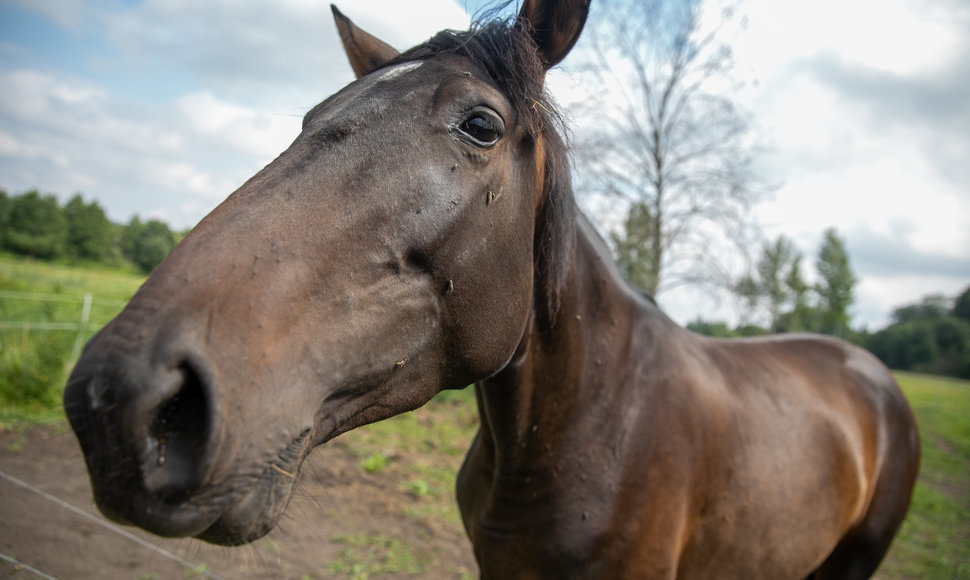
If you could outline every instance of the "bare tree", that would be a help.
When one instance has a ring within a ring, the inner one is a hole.
[[[732,275],[714,248],[734,240],[743,251],[750,222],[746,213],[765,189],[755,179],[750,165],[755,151],[748,116],[731,97],[740,84],[732,80],[733,59],[727,36],[738,22],[732,9],[714,10],[716,23],[710,24],[710,5],[690,0],[604,0],[595,4],[587,29],[584,72],[596,79],[596,92],[571,110],[578,122],[575,138],[580,191],[629,203],[631,213],[624,225],[643,224],[643,232],[621,232],[617,241],[650,245],[635,254],[642,257],[646,292],[653,295],[683,284],[714,284],[725,289],[732,285]]]

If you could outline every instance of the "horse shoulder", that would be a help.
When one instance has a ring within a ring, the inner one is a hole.
[[[812,570],[866,511],[884,453],[887,409],[895,408],[901,398],[890,373],[868,353],[843,341],[811,336],[721,341],[689,335],[682,338],[663,381],[649,386],[669,391],[658,399],[676,419],[651,432],[653,437],[665,437],[691,472],[679,484],[684,504],[680,568],[699,577],[757,575],[773,569],[779,577]],[[724,570],[722,562],[729,562],[738,569]]]

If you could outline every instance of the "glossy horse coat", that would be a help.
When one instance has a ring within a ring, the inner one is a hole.
[[[270,531],[283,512],[306,454],[342,432],[421,406],[440,390],[475,383],[482,425],[458,478],[458,502],[484,578],[869,578],[883,556],[907,509],[918,466],[918,439],[911,411],[887,369],[868,353],[837,339],[803,336],[718,342],[677,328],[652,302],[623,283],[605,246],[573,205],[565,149],[542,84],[546,71],[564,58],[579,37],[589,8],[586,0],[526,0],[515,21],[486,23],[465,32],[444,32],[404,55],[359,29],[335,10],[338,27],[357,80],[310,111],[297,141],[202,221],[155,271],[123,312],[90,341],[65,390],[65,407],[85,453],[97,504],[107,516],[167,536],[192,536],[223,544],[247,543]]]

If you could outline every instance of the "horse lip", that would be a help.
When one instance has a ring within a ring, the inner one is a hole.
[[[248,486],[244,487],[233,484],[231,479],[212,487],[205,486],[183,501],[171,502],[142,487],[133,493],[118,491],[128,486],[123,482],[104,480],[100,485],[92,479],[95,491],[95,499],[100,511],[111,520],[124,525],[134,525],[162,537],[195,537],[218,545],[239,545],[251,542],[266,534],[275,526],[287,505],[302,462],[308,452],[311,429],[306,429],[291,441]]]
[[[308,445],[313,429],[305,429],[264,469],[255,482],[233,498],[231,503],[203,530],[192,535],[199,539],[213,544],[230,546],[246,544],[259,539],[275,527],[289,502],[295,482],[298,477],[301,464],[312,447]]]
[[[156,497],[142,489],[130,494],[110,487],[110,481],[107,488],[95,485],[95,501],[99,509],[108,519],[123,525],[133,525],[162,537],[181,537],[192,536],[209,527],[218,518],[222,511],[216,506],[196,501],[173,504]]]

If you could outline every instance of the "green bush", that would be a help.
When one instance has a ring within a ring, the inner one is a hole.
[[[24,408],[50,408],[59,405],[61,391],[65,378],[65,365],[69,357],[74,335],[70,333],[34,332],[29,341],[18,341],[6,335],[0,341],[0,405]],[[7,330],[4,335],[20,333]]]

